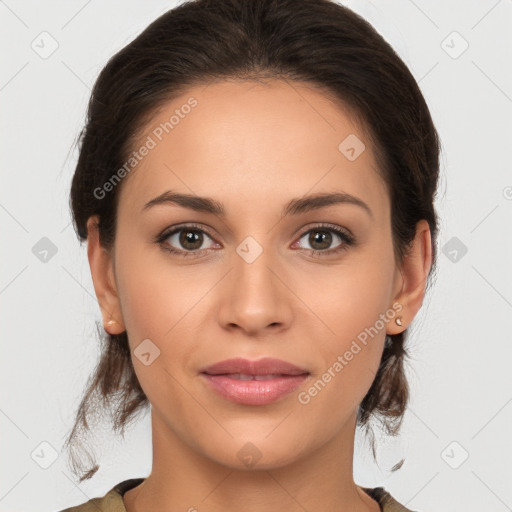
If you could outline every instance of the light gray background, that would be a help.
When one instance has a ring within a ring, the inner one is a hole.
[[[435,287],[414,323],[409,343],[412,356],[408,368],[412,397],[400,438],[381,443],[378,466],[372,462],[358,432],[356,448],[355,479],[359,485],[383,486],[408,508],[421,511],[512,511],[511,429],[512,419],[511,353],[512,285],[512,170],[510,155],[512,136],[512,1],[349,0],[344,3],[367,18],[396,49],[420,84],[443,142],[442,175],[437,205],[441,220],[439,270]],[[0,1],[0,33],[3,57],[0,71],[1,133],[1,180],[0,219],[2,229],[0,289],[2,342],[0,416],[0,511],[54,511],[102,495],[120,480],[147,475],[151,468],[151,438],[149,414],[128,432],[124,441],[105,434],[97,453],[102,455],[100,471],[92,480],[76,486],[67,469],[65,453],[59,453],[73,420],[73,413],[98,353],[94,321],[101,321],[90,274],[85,245],[80,247],[70,223],[68,192],[77,154],[72,146],[83,123],[90,87],[108,59],[176,1]],[[46,236],[56,247],[57,253],[43,263],[32,250]],[[59,45],[56,51],[45,59],[38,54],[52,48],[46,30]],[[393,475],[388,469],[404,456],[403,468]],[[52,462],[52,446],[57,458]]]

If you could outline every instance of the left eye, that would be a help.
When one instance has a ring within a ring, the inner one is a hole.
[[[345,244],[350,244],[350,240],[349,237],[340,231],[330,228],[329,229],[323,228],[317,228],[310,230],[303,234],[299,241],[304,239],[314,247],[309,248],[301,246],[306,249],[322,252],[328,252],[335,251]],[[342,241],[334,247],[330,247],[334,240],[333,235]]]

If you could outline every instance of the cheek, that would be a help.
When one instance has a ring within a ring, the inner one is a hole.
[[[172,267],[166,260],[165,255],[157,249],[153,248],[132,255],[128,258],[120,258],[116,266],[118,278],[118,292],[125,325],[131,337],[135,339],[154,338],[164,341],[173,335],[174,325],[187,315],[204,293],[204,286],[208,284],[199,282],[192,274],[187,278],[187,271],[177,267]]]
[[[386,324],[379,316],[386,311],[383,297],[376,294],[376,288],[373,293],[356,295],[348,300],[340,300],[325,304],[329,309],[333,334],[322,337],[316,337],[315,342],[316,349],[322,356],[323,366],[312,378],[309,386],[301,397],[300,404],[309,403],[304,411],[310,411],[312,422],[316,415],[324,415],[323,429],[326,435],[335,431],[339,426],[347,421],[348,415],[355,411],[369,390],[374,380],[381,360],[386,334]]]
[[[392,282],[392,275],[389,269],[382,265],[373,266],[352,266],[340,269],[337,273],[333,272],[325,279],[325,283],[317,282],[317,286],[303,291],[304,295],[307,291],[308,303],[313,316],[315,312],[325,325],[322,331],[326,334],[320,338],[325,340],[324,346],[335,348],[337,353],[349,347],[352,340],[358,339],[363,342],[367,336],[369,340],[373,338],[380,339],[385,337],[386,325],[381,318],[391,306],[390,301],[390,293]]]
[[[162,401],[174,412],[180,405],[179,397],[182,391],[176,378],[181,381],[181,377],[177,375],[175,366],[189,359],[187,339],[183,327],[186,323],[187,315],[198,296],[189,297],[190,293],[183,290],[178,278],[160,271],[158,267],[147,265],[140,265],[132,258],[128,264],[119,266],[120,285],[119,290],[123,317],[126,327],[134,370],[144,392],[153,405],[158,404]],[[144,360],[144,354],[150,354]]]
[[[349,410],[357,406],[366,394],[374,379],[379,366],[384,346],[387,324],[395,313],[389,301],[393,266],[391,260],[383,258],[378,261],[362,260],[356,265],[340,268],[338,273],[332,272],[324,287],[317,287],[315,292],[309,291],[309,300],[315,305],[310,310],[317,312],[322,321],[323,336],[315,335],[315,345],[322,358],[324,366],[316,377],[320,379],[316,387],[320,402],[325,401],[324,407],[335,402],[340,411]],[[315,325],[318,325],[318,320],[313,318]]]
[[[118,279],[118,290],[124,323],[128,334],[133,363],[138,378],[149,399],[153,390],[157,391],[178,385],[169,374],[183,373],[192,363],[195,347],[190,342],[201,325],[201,314],[204,315],[204,301],[200,300],[216,281],[209,273],[209,277],[194,276],[192,266],[187,269],[173,268],[165,261],[165,256],[154,254],[158,251],[147,251],[147,255],[142,253],[118,261],[116,268]],[[136,356],[144,345],[139,345],[148,338],[157,348],[146,342],[147,346],[158,354],[153,364],[146,366]]]

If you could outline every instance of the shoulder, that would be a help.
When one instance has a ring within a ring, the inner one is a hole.
[[[101,497],[95,497],[84,503],[59,511],[60,512],[126,512],[122,496],[127,491],[140,484],[145,479],[141,478],[135,478],[133,479],[125,480],[117,484]]]
[[[361,487],[366,493],[378,502],[381,508],[382,512],[416,512],[412,510],[407,508],[396,500],[395,500],[391,494],[382,487],[369,488],[365,487]]]

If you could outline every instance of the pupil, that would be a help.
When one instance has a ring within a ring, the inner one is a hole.
[[[183,246],[192,250],[197,248],[201,246],[202,242],[201,238],[197,232],[189,231],[183,231],[180,237],[180,242]],[[186,244],[192,244],[192,247],[191,247]]]
[[[310,239],[311,246],[314,243],[316,243],[318,238],[320,239],[321,248],[328,248],[330,244],[331,233],[327,232],[321,232],[317,231],[312,233],[312,240]],[[322,246],[322,241],[324,242]],[[316,236],[319,235],[319,237]]]

